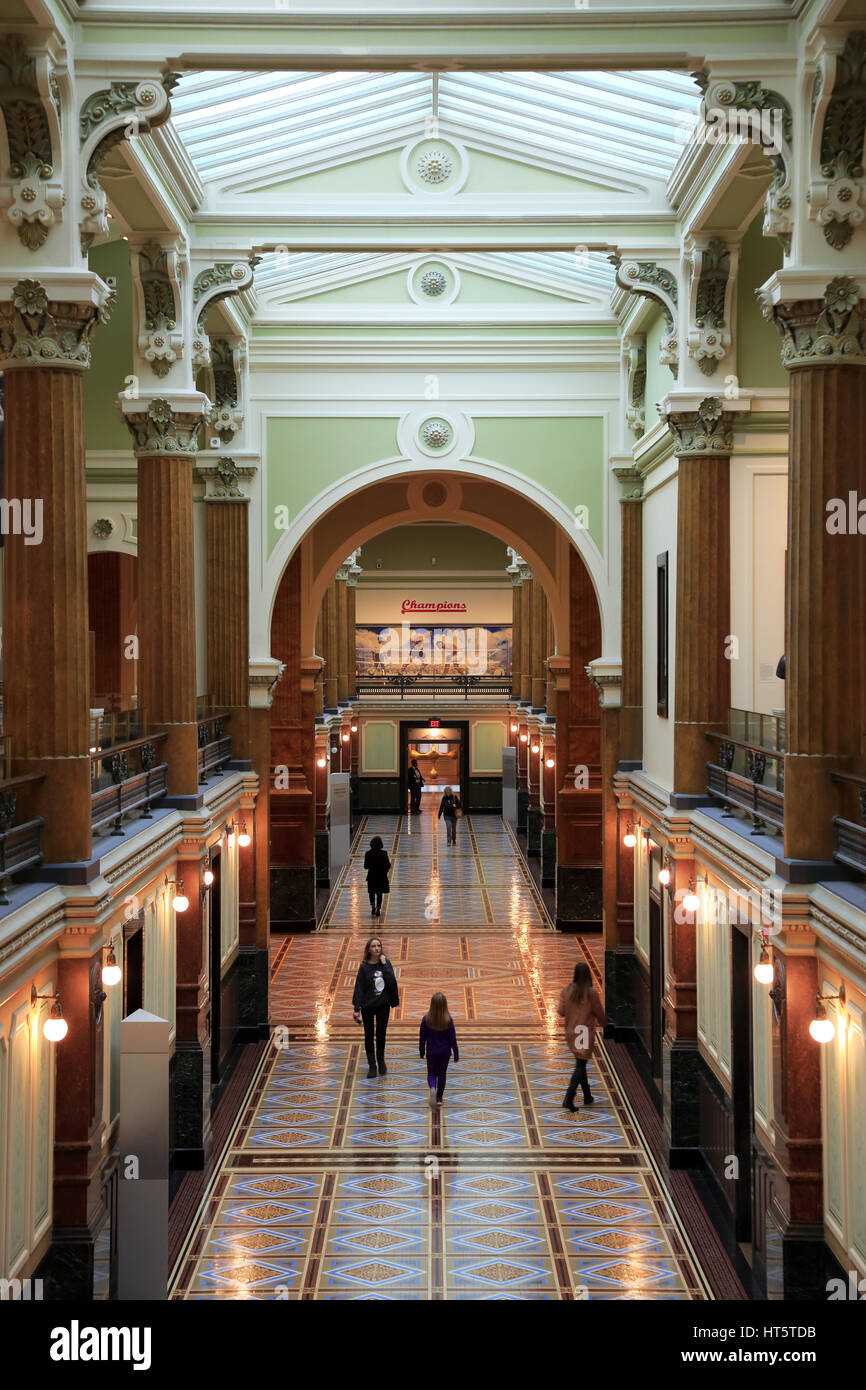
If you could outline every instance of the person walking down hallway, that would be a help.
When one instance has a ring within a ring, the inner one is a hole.
[[[364,957],[358,969],[352,1000],[355,1023],[364,1022],[365,1048],[368,1064],[368,1079],[386,1075],[385,1052],[386,1033],[391,1008],[399,1006],[399,995],[396,977],[392,966],[385,956],[380,938],[373,936],[366,943]]]
[[[574,1055],[575,1065],[563,1102],[563,1109],[574,1113],[577,1109],[574,1102],[577,1087],[581,1087],[585,1107],[593,1104],[587,1072],[587,1064],[594,1051],[597,1026],[604,1027],[605,1013],[598,991],[594,988],[589,965],[580,961],[575,967],[572,984],[564,987],[559,998],[557,1012],[565,1021],[565,1034],[568,1045]]]
[[[445,792],[440,803],[437,818],[445,817],[447,830],[447,844],[456,844],[456,831],[458,818],[462,818],[463,813],[460,799],[450,786]]]
[[[366,878],[371,907],[371,914],[376,917],[381,915],[383,895],[389,893],[390,889],[388,876],[392,866],[380,836],[374,836],[371,840],[369,850],[365,853],[364,866],[367,872]]]
[[[417,765],[417,759],[412,758],[408,774],[408,781],[410,797],[410,809],[412,813],[420,812],[421,804],[422,789],[425,781]]]
[[[441,992],[433,993],[427,1014],[422,1018],[419,1036],[419,1054],[423,1060],[426,1052],[428,1077],[429,1101],[431,1108],[442,1102],[448,1065],[452,1052],[455,1063],[460,1060],[454,1024],[448,1009],[446,997]]]

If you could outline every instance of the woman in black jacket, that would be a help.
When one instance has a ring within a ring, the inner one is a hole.
[[[371,914],[375,917],[380,916],[383,895],[389,893],[389,884],[388,875],[392,866],[387,853],[384,848],[382,839],[375,835],[371,840],[369,850],[365,853],[364,867],[367,871],[367,884],[371,907]]]
[[[448,787],[445,792],[440,803],[437,818],[445,817],[447,830],[447,845],[456,844],[456,832],[458,813],[462,816],[462,809],[459,795],[455,795],[452,788]]]
[[[352,1002],[356,1024],[363,1020],[365,1036],[365,1048],[368,1061],[368,1080],[387,1073],[384,1057],[387,1026],[391,1007],[399,1006],[399,996],[396,978],[393,968],[384,955],[380,938],[374,936],[369,939],[357,974]]]

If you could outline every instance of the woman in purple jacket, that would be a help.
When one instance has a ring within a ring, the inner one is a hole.
[[[437,992],[432,996],[430,1006],[420,1025],[419,1048],[421,1058],[427,1057],[429,1100],[430,1107],[441,1104],[446,1082],[447,1070],[452,1051],[455,1063],[460,1061],[455,1030],[444,994]]]

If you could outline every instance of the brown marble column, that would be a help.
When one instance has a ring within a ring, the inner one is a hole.
[[[208,687],[217,706],[229,710],[233,761],[250,761],[250,731],[248,697],[249,634],[249,555],[248,532],[249,503],[247,498],[228,499],[206,498]]]
[[[619,758],[624,761],[637,763],[642,757],[643,687],[643,562],[642,513],[643,492],[639,476],[635,473],[626,480],[626,490],[620,501],[621,542],[622,646],[622,704],[620,713]]]
[[[675,619],[674,761],[672,805],[688,806],[706,795],[706,765],[711,750],[706,731],[726,728],[730,703],[730,659],[726,649],[730,628],[730,541],[729,458],[733,445],[731,414],[724,412],[719,398],[706,398],[696,408],[667,413],[667,422],[674,436],[674,450],[678,459]]]
[[[556,642],[552,611],[548,603],[547,612],[545,650],[545,657],[544,664],[546,673],[544,703],[548,714],[553,717],[555,710],[555,694],[556,686],[555,677],[548,663],[549,657],[555,654]]]
[[[345,704],[349,697],[348,654],[348,609],[347,566],[342,566],[338,572],[335,583],[337,643],[337,705]]]
[[[197,1170],[204,1166],[211,1143],[211,1069],[208,914],[199,895],[203,869],[200,856],[178,858],[172,876],[181,882],[189,904],[187,911],[175,913],[176,965],[176,1036],[173,1066],[173,1087],[176,1160],[181,1167]],[[178,889],[171,884],[165,891],[170,902]],[[212,986],[219,988],[218,979]]]
[[[535,582],[531,568],[526,565],[521,565],[522,584],[519,591],[521,612],[520,621],[520,689],[519,696],[522,703],[531,704],[532,686],[532,619],[533,593]]]
[[[350,701],[355,698],[356,690],[356,671],[357,659],[356,636],[356,602],[357,580],[355,576],[350,574],[346,582],[346,699]]]
[[[676,857],[672,867],[672,881],[662,928],[667,933],[663,993],[665,1028],[663,1038],[663,1118],[670,1157],[696,1149],[699,1138],[696,950],[696,913],[686,911],[682,901],[691,884],[697,886],[697,870],[693,857]]]
[[[137,659],[129,655],[128,639],[137,633],[137,562],[135,557],[110,551],[88,554],[88,607],[90,628],[95,639],[95,677],[90,699],[110,695],[120,700],[109,709],[127,710],[133,707],[132,697],[137,693]]]
[[[522,675],[521,659],[522,645],[521,627],[522,611],[521,592],[522,582],[519,567],[511,572],[512,592],[512,678],[511,682],[513,698],[519,702],[521,689]]]
[[[89,861],[91,853],[90,786],[88,589],[86,539],[85,435],[83,373],[89,363],[89,339],[100,312],[94,303],[68,303],[51,300],[40,282],[25,279],[0,306],[0,328],[3,332],[0,365],[5,373],[5,497],[10,500],[11,529],[5,538],[4,732],[11,740],[14,774],[40,773],[45,781],[18,788],[18,822],[44,816],[43,851],[47,862]],[[16,524],[15,503],[22,509]]]
[[[194,405],[189,409],[176,410],[167,399],[157,398],[134,403],[136,409],[123,412],[133,436],[138,466],[139,615],[140,621],[139,709],[150,730],[166,730],[168,737],[165,745],[169,796],[198,797],[199,791],[196,703],[196,637],[193,506],[193,468],[201,415]]]
[[[783,271],[768,310],[783,337],[782,359],[790,374],[790,404],[785,695],[787,751],[784,768],[784,858],[823,862],[832,860],[834,845],[833,814],[857,821],[856,786],[832,783],[830,773],[840,770],[863,776],[866,765],[866,625],[863,618],[863,596],[866,591],[866,519],[857,509],[866,489],[866,277],[829,279],[821,297],[806,299],[786,297]]]
[[[821,994],[821,967],[814,954],[815,937],[804,925],[791,924],[773,939],[774,980],[773,985],[773,1125],[776,1168],[773,1197],[768,1213],[768,1222],[776,1230],[777,1240],[767,1242],[769,1248],[779,1250],[781,1256],[767,1262],[768,1295],[776,1298],[809,1299],[826,1298],[823,1216],[823,1179],[821,1113],[821,1045],[812,1039],[808,1027],[815,1015],[817,994]]]
[[[337,604],[337,581],[335,577],[330,582],[323,600],[322,617],[323,652],[325,663],[323,675],[324,679],[324,709],[336,709],[338,702],[338,680],[339,654]]]
[[[540,581],[533,581],[531,624],[531,673],[530,698],[533,708],[539,709],[544,707],[546,688],[546,672],[544,662],[548,654],[546,650],[547,628],[547,599]]]

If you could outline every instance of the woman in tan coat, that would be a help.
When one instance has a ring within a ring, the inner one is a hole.
[[[585,1106],[594,1104],[587,1076],[587,1063],[593,1054],[597,1027],[604,1027],[605,1015],[599,994],[593,986],[589,965],[581,962],[575,966],[573,982],[561,991],[557,1009],[558,1015],[564,1018],[566,1040],[575,1057],[575,1066],[563,1103],[563,1109],[573,1113],[578,1108],[573,1104],[578,1084],[581,1088]]]

